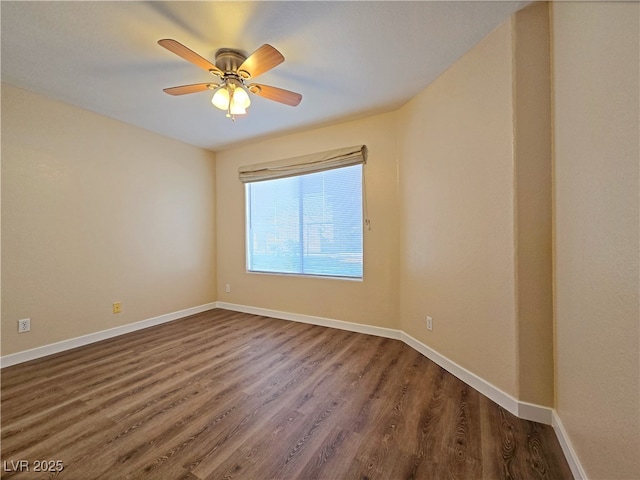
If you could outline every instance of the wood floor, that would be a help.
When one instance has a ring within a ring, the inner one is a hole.
[[[61,461],[64,468],[56,479],[158,479],[306,479],[572,479],[552,428],[516,418],[400,341],[219,309],[2,370],[1,412],[2,478],[52,478],[52,473],[34,472],[34,468],[57,470]]]

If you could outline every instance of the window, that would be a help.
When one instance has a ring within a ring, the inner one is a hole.
[[[363,278],[362,164],[350,166],[290,177],[246,183],[247,261],[248,271],[261,272],[357,278]]]

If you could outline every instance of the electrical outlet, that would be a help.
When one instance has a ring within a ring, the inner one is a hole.
[[[231,291],[231,286],[230,284],[226,284],[225,287],[225,291],[226,293],[230,293]]]
[[[30,318],[26,318],[18,321],[18,333],[22,333],[29,332],[30,330]]]
[[[427,325],[427,329],[430,331],[434,330],[433,329],[433,321],[432,317],[428,316],[427,315],[426,321]]]
[[[119,302],[114,302],[112,305],[112,310],[113,314],[117,314],[121,313],[121,303]]]

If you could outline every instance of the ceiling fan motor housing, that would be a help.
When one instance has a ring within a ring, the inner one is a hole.
[[[246,59],[247,55],[236,50],[228,49],[220,49],[216,54],[215,66],[226,74],[237,75],[243,78],[249,78],[250,74],[243,70],[238,71],[238,69]]]

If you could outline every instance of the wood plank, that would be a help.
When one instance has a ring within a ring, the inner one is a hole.
[[[399,341],[312,325],[217,309],[2,370],[2,461],[63,460],[65,467],[59,478],[81,479],[276,479],[398,478],[571,479],[571,474],[551,427],[520,420]],[[4,471],[2,479],[34,478],[32,472]]]

